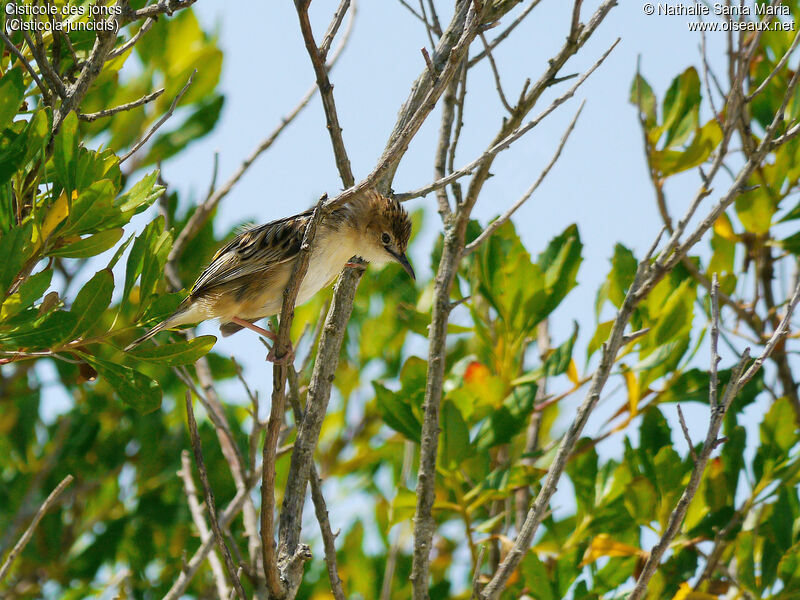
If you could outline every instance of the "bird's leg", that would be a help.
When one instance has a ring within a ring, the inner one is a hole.
[[[271,347],[266,359],[270,362],[281,364],[285,364],[294,361],[295,356],[293,346],[289,342],[289,347],[285,355],[277,359],[275,355],[274,345],[277,340],[277,335],[273,332],[257,326],[250,322],[234,316],[230,321],[249,329],[267,338],[273,342],[273,346]]]
[[[269,339],[274,342],[277,340],[276,334],[270,331],[260,327],[250,322],[235,316],[231,318],[231,322],[253,331]]]

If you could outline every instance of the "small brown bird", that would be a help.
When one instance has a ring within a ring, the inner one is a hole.
[[[300,249],[305,229],[313,213],[311,209],[299,214],[246,230],[218,251],[191,288],[189,295],[173,314],[127,347],[126,351],[149,339],[162,330],[215,318],[219,319],[221,334],[226,337],[245,327],[274,340],[275,334],[253,324],[257,320],[281,312],[283,292]],[[411,231],[411,222],[406,212],[398,202],[371,191],[333,210],[318,226],[307,272],[300,287],[296,303],[303,304],[320,290],[330,284],[348,263],[351,257],[358,256],[371,263],[381,265],[391,261],[398,262],[411,277],[416,278],[413,269],[405,255]]]

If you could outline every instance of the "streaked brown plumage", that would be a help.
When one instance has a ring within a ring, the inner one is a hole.
[[[189,295],[172,315],[126,348],[130,349],[165,329],[215,318],[219,319],[221,332],[225,337],[246,326],[269,337],[270,333],[253,325],[254,320],[280,313],[283,293],[313,210],[307,211],[244,231],[218,251],[191,288]],[[405,254],[411,231],[411,222],[406,212],[398,202],[374,192],[367,192],[333,211],[319,224],[307,272],[298,293],[297,304],[302,304],[333,281],[353,256],[359,256],[368,262],[380,265],[393,260],[400,264],[413,279],[414,272]]]

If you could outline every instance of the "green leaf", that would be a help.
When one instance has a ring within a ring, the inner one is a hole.
[[[442,406],[441,420],[442,426],[442,441],[441,445],[442,459],[441,463],[444,467],[452,469],[456,468],[473,453],[469,441],[469,430],[459,409],[450,401],[445,401]]]
[[[100,254],[113,247],[121,238],[123,234],[123,228],[115,228],[98,233],[67,245],[56,248],[48,252],[48,256],[64,257],[71,258],[88,258]]]
[[[147,250],[150,246],[153,238],[157,236],[163,231],[164,223],[164,218],[160,216],[148,224],[144,229],[140,235],[136,237],[126,263],[126,276],[123,290],[122,301],[123,306],[127,303],[131,291],[137,279],[141,273],[144,262],[144,257]]]
[[[156,382],[142,373],[131,368],[116,364],[100,359],[95,356],[81,353],[82,357],[97,371],[99,375],[117,394],[120,399],[140,413],[146,414],[156,410],[161,406],[162,393],[160,388]]]
[[[780,560],[778,567],[778,573],[784,583],[784,588],[788,590],[795,589],[800,589],[800,542],[798,542],[787,551]]]
[[[27,258],[31,248],[31,238],[32,226],[29,221],[27,224],[19,228],[14,228],[9,232],[0,236],[0,293],[5,294],[5,293],[19,274]]]
[[[664,120],[659,130],[667,134],[662,148],[667,148],[677,146],[683,143],[697,126],[700,97],[700,82],[698,74],[694,67],[690,67],[673,80],[665,96],[662,109]]]
[[[0,81],[0,132],[4,129],[11,123],[21,106],[25,91],[25,87],[23,81],[21,68],[18,67],[5,72]]]
[[[134,185],[129,191],[118,198],[115,203],[121,212],[127,212],[132,211],[137,213],[149,206],[163,193],[165,188],[156,184],[158,176],[158,170],[154,170]]]
[[[664,177],[688,170],[702,164],[710,155],[722,140],[722,132],[717,121],[713,118],[696,131],[692,142],[685,150],[677,151],[673,150],[653,151],[650,158],[651,166]]]
[[[777,209],[767,190],[763,188],[757,189],[745,192],[737,196],[735,202],[735,208],[740,221],[747,231],[756,234],[764,234],[769,231],[772,222],[772,218]]]
[[[142,266],[142,271],[140,283],[140,310],[149,304],[150,296],[156,291],[159,281],[163,282],[164,276],[164,270],[169,252],[172,246],[172,235],[170,231],[163,231],[157,237],[153,236],[150,240],[150,243],[144,254]]]
[[[545,566],[540,560],[534,551],[530,550],[525,555],[520,565],[520,571],[526,586],[530,590],[535,594],[536,600],[557,600],[551,586],[550,577]]]
[[[114,222],[120,215],[120,211],[112,205],[116,189],[113,182],[107,179],[103,179],[93,183],[87,188],[81,191],[73,203],[69,215],[66,225],[61,231],[61,235],[93,233],[114,227]]]
[[[184,365],[192,363],[209,352],[215,343],[217,338],[211,335],[205,335],[188,340],[160,346],[141,346],[127,354],[141,361],[157,363],[168,367]]]
[[[482,451],[508,442],[526,426],[529,416],[535,405],[536,394],[538,387],[534,384],[528,384],[514,389],[504,401],[502,406],[490,415],[481,425],[475,437],[474,444],[477,450]]]
[[[420,443],[421,422],[415,415],[411,405],[407,400],[405,396],[391,391],[378,382],[372,381],[376,396],[377,406],[384,422],[393,429],[413,441]]]
[[[602,323],[599,323],[594,334],[587,347],[587,359],[591,357],[593,353],[599,349],[608,339],[614,324],[613,319]]]
[[[8,347],[34,349],[49,349],[68,339],[71,333],[75,328],[76,320],[74,315],[65,311],[54,311],[8,333],[0,333],[0,342]]]
[[[5,299],[0,310],[0,321],[17,314],[30,306],[38,299],[42,296],[49,286],[52,278],[53,272],[50,268],[29,277],[20,287],[16,292]]]
[[[76,188],[76,161],[78,145],[78,119],[74,111],[70,111],[64,119],[54,142],[53,160],[57,176],[63,188],[69,193]]]
[[[545,376],[552,377],[565,373],[569,366],[572,356],[574,345],[577,339],[578,331],[578,325],[577,321],[573,321],[573,334],[563,343],[549,353],[542,365],[535,369],[526,373],[512,382],[513,385],[519,385],[525,383],[535,382]]]
[[[655,123],[657,118],[656,111],[656,98],[650,85],[638,72],[632,81],[629,99],[630,103],[639,108],[640,113],[644,116],[646,129],[650,129]]]
[[[110,261],[106,268],[109,269],[113,269],[127,248],[134,239],[134,235],[132,233],[125,242],[118,247],[114,255]]]
[[[73,330],[73,336],[83,335],[93,326],[97,324],[101,315],[110,303],[114,287],[114,281],[112,272],[106,268],[95,274],[83,287],[78,293],[70,311],[76,317],[76,324]]]

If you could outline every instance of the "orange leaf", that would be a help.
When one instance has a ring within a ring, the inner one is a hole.
[[[584,555],[581,567],[588,565],[604,556],[614,557],[643,556],[644,552],[639,548],[615,541],[607,534],[599,534],[591,542]]]

